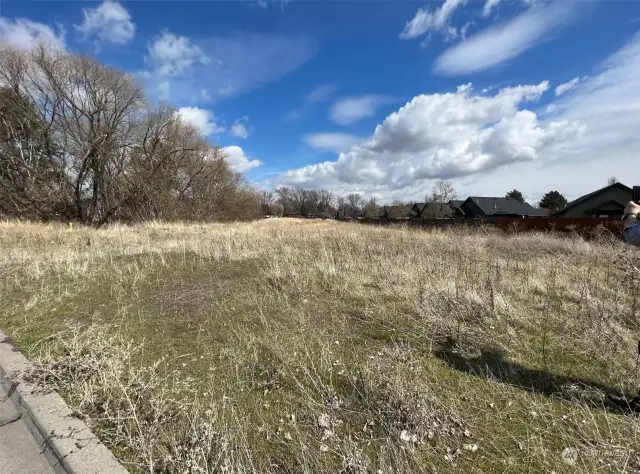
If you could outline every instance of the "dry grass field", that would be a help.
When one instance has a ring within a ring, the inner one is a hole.
[[[591,242],[546,234],[503,235],[487,230],[431,231],[369,227],[346,223],[274,219],[247,224],[221,225],[149,224],[135,227],[115,226],[99,230],[51,225],[0,223],[0,327],[38,364],[31,376],[58,390],[132,472],[201,473],[287,473],[556,472],[640,472],[640,417],[614,400],[617,393],[634,393],[640,379],[637,363],[640,311],[637,255],[618,242]]]

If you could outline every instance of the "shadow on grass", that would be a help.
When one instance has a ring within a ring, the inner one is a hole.
[[[456,340],[449,338],[435,351],[434,355],[456,370],[482,378],[513,386],[531,392],[574,402],[579,401],[591,407],[618,413],[635,414],[640,414],[640,394],[635,397],[629,397],[615,389],[594,381],[575,377],[559,376],[545,370],[532,369],[513,362],[507,361],[501,351],[492,349],[483,349],[480,355],[476,357],[465,357],[456,351]]]

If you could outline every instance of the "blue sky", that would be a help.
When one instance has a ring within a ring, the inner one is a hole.
[[[328,188],[339,194],[355,191],[385,199],[421,199],[438,178],[451,179],[461,195],[500,195],[516,187],[532,201],[554,188],[571,198],[604,185],[612,174],[628,185],[640,184],[640,41],[640,3],[627,1],[451,0],[432,2],[386,1],[161,1],[109,2],[3,0],[0,4],[0,41],[27,49],[43,39],[69,51],[92,54],[104,62],[136,75],[144,83],[151,101],[170,102],[216,144],[224,148],[233,166],[258,186],[269,188],[283,184]]]

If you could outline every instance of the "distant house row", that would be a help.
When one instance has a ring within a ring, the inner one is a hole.
[[[503,217],[539,217],[546,216],[547,212],[542,209],[537,209],[526,203],[522,203],[514,198],[473,196],[463,200],[452,200],[447,203],[433,202],[424,202],[401,206],[383,206],[379,217],[390,219],[422,219],[445,218],[480,218]]]
[[[492,218],[503,217],[514,218],[551,217],[581,219],[586,218],[602,218],[617,219],[621,218],[626,204],[633,199],[633,190],[621,183],[615,183],[583,196],[567,204],[564,208],[553,213],[545,209],[535,208],[527,203],[522,203],[516,199],[503,197],[469,197],[465,200],[452,200],[447,203],[431,202],[424,202],[395,206],[382,206],[379,217],[385,219],[477,218]]]

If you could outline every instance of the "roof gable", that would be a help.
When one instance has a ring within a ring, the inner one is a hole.
[[[611,199],[599,203],[587,209],[586,212],[596,212],[601,209],[605,207],[610,208],[608,209],[623,210],[625,205],[615,200]]]
[[[582,196],[567,204],[563,209],[558,211],[555,215],[560,215],[564,214],[567,210],[571,209],[589,199],[607,191],[615,187],[620,187],[626,191],[633,192],[632,189],[625,185],[617,182]]]
[[[419,214],[423,217],[429,217],[432,215],[439,217],[451,217],[454,212],[452,208],[449,203],[440,202],[432,201],[428,201],[430,202],[416,203],[416,205],[419,209]]]
[[[386,205],[382,207],[382,213],[387,215],[387,216],[391,215],[395,217],[402,216],[409,217],[415,204],[411,204],[397,205]]]

